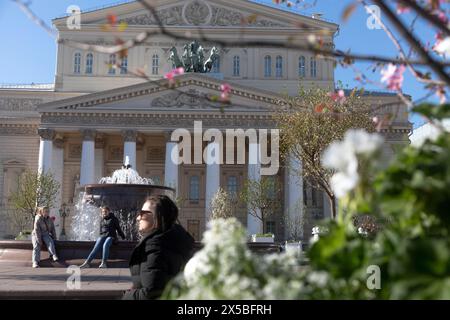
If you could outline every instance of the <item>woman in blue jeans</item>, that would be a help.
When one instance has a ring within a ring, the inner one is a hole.
[[[84,263],[79,268],[89,268],[91,262],[95,257],[99,251],[103,249],[102,256],[102,261],[99,268],[107,268],[107,262],[109,255],[109,251],[110,247],[117,239],[117,232],[124,241],[125,236],[120,226],[118,219],[114,215],[110,213],[110,209],[107,207],[102,207],[101,212],[102,218],[100,226],[100,237],[97,239],[94,247]]]

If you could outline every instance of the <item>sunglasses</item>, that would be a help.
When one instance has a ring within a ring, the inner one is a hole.
[[[144,210],[140,210],[138,213],[139,216],[141,216],[145,214],[146,214],[150,215],[154,213],[151,211]]]

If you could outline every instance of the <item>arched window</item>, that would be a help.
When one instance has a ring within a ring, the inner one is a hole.
[[[233,76],[239,76],[240,74],[240,57],[238,56],[234,56],[233,59]]]
[[[220,57],[216,57],[218,58],[214,61],[212,68],[212,73],[220,73]]]
[[[298,69],[299,74],[299,77],[306,77],[306,67],[305,58],[304,56],[300,56],[299,59],[299,66],[298,64],[299,70]]]
[[[153,54],[152,59],[152,75],[158,75],[159,73],[159,56],[157,54]]]
[[[92,74],[93,72],[93,55],[92,53],[88,53],[86,56],[86,68],[85,73],[88,74]]]
[[[236,176],[230,176],[228,177],[227,186],[227,190],[230,196],[234,198],[237,197],[238,191],[238,181]]]
[[[310,73],[312,78],[316,78],[317,76],[317,62],[315,58],[313,57],[311,57],[310,64]]]
[[[76,74],[80,74],[81,72],[81,53],[76,53],[74,56],[74,73]]]
[[[196,176],[190,176],[189,187],[189,200],[192,201],[198,201],[199,199],[200,189],[200,185],[199,176],[194,175]]]
[[[277,56],[276,59],[276,77],[282,77],[283,75],[283,60],[281,56]]]
[[[108,74],[113,75],[116,73],[115,64],[116,66],[116,56],[115,54],[111,54],[109,57],[109,67]]]
[[[122,74],[127,74],[128,72],[128,58],[129,57],[125,56],[122,58],[120,72]]]
[[[266,178],[268,183],[267,184],[267,197],[270,199],[275,199],[277,195],[276,185],[277,183],[276,178],[273,176],[267,176]]]
[[[270,233],[275,234],[276,232],[276,222],[274,221],[266,221],[266,233]]]
[[[308,204],[308,198],[307,191],[308,185],[305,179],[305,183],[303,185],[303,202],[305,206]]]
[[[271,62],[271,57],[269,56],[265,56],[264,61],[264,76],[267,77],[271,77],[271,67],[272,69]]]

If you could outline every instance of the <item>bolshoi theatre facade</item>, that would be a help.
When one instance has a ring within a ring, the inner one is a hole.
[[[124,40],[133,39],[139,32],[157,30],[156,20],[139,3],[129,2],[81,13],[81,29],[68,29],[65,17],[53,20],[61,41],[57,45],[57,60],[54,84],[0,86],[0,238],[14,235],[18,233],[8,221],[9,197],[16,187],[18,176],[26,169],[49,171],[62,186],[52,213],[57,219],[57,228],[62,229],[58,210],[64,203],[73,214],[78,187],[98,181],[121,167],[126,156],[141,176],[151,178],[158,184],[176,187],[181,211],[180,221],[199,241],[209,214],[208,208],[212,197],[219,187],[238,194],[247,179],[254,177],[249,164],[207,164],[204,159],[199,163],[175,164],[169,156],[178,143],[171,140],[172,133],[181,127],[193,132],[194,121],[201,121],[203,130],[217,129],[223,132],[227,129],[276,129],[273,117],[274,108],[285,95],[296,95],[300,84],[305,87],[318,86],[332,90],[335,86],[334,61],[296,50],[279,47],[238,47],[220,48],[220,58],[216,61],[210,74],[188,73],[178,76],[175,87],[168,86],[164,75],[173,69],[168,59],[170,50],[174,45],[181,53],[186,42],[156,35],[130,49],[118,68],[110,68],[120,56],[79,49],[70,45],[70,41],[108,46],[114,44],[114,34],[101,28],[111,14],[129,25],[121,35]],[[162,22],[168,30],[176,34],[197,36],[198,25],[209,38],[233,42],[240,35],[245,40],[269,40],[283,42],[294,36],[306,42],[310,32],[322,36],[326,44],[333,45],[339,26],[323,20],[243,0],[158,0],[153,2]],[[273,232],[280,241],[285,235],[283,217],[302,204],[306,239],[314,222],[330,215],[328,200],[320,190],[316,190],[295,174],[300,168],[293,160],[290,164],[282,162],[275,176],[282,185],[282,208],[266,221],[266,230]],[[386,138],[384,150],[387,160],[397,145],[409,143],[408,136],[411,128],[406,107],[394,94],[373,92],[364,96],[374,107],[383,103],[398,110],[392,126],[382,132]],[[202,97],[221,94],[221,85],[227,83],[231,88],[231,103],[220,109],[217,104]],[[260,225],[249,215],[245,204],[238,204],[236,216],[253,232],[259,231]],[[152,81],[136,77],[132,71],[142,68]],[[248,160],[254,151],[247,143],[244,151]],[[243,33],[242,20],[250,17]],[[212,44],[203,43],[207,52]],[[224,149],[238,147],[225,145]],[[70,215],[65,224],[70,224]]]

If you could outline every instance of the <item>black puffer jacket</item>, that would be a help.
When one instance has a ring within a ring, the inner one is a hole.
[[[101,220],[100,227],[100,236],[105,236],[114,238],[114,240],[117,240],[117,233],[119,233],[120,237],[125,240],[125,236],[120,226],[120,224],[117,218],[114,214],[110,213],[106,218],[102,218]]]
[[[159,298],[168,282],[177,275],[192,256],[193,252],[194,240],[190,234],[179,224],[174,224],[167,232],[155,231],[144,237],[134,249],[131,256],[129,265],[133,284],[133,288],[124,294],[123,299],[130,300],[140,300],[155,299]]]

